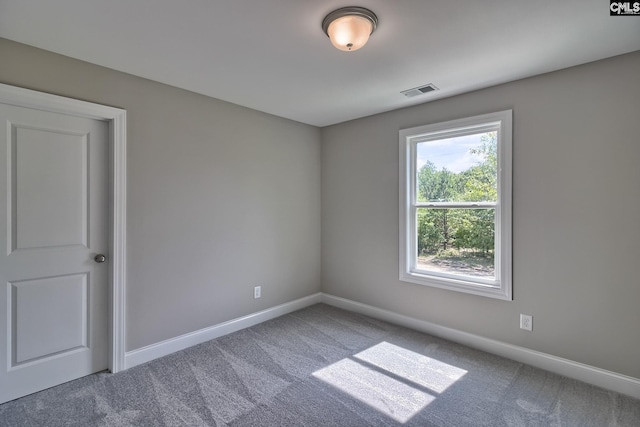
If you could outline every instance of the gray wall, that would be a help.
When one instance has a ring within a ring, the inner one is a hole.
[[[127,109],[128,124],[128,185],[127,350],[131,350],[315,293],[320,289],[320,130],[312,127],[8,41],[0,38],[0,82]],[[253,300],[254,285],[263,285],[263,297]]]
[[[640,116],[640,52],[429,103],[324,128],[322,134],[322,227],[323,291],[332,294],[450,327],[640,378],[640,152],[639,120]],[[509,302],[400,282],[398,278],[398,129],[497,111],[512,108],[514,113],[513,269],[514,301]],[[530,333],[518,329],[519,313],[534,315],[534,331]]]

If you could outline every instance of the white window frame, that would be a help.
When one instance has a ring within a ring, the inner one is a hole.
[[[399,135],[399,183],[400,187],[399,232],[399,279],[402,281],[506,300],[512,300],[512,109],[498,112],[400,130]],[[434,203],[417,201],[416,184],[417,160],[416,146],[418,142],[455,137],[489,131],[497,130],[498,192],[497,203],[462,203],[452,202],[445,204],[450,208],[474,206],[479,208],[483,206],[495,208],[495,245],[494,249],[495,279],[421,270],[417,270],[417,208],[422,207],[433,207]]]

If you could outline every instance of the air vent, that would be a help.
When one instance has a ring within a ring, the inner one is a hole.
[[[403,94],[408,98],[438,90],[438,89],[435,85],[431,84],[426,85],[410,89],[400,92]]]

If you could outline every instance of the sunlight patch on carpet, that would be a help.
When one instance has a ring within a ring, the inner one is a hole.
[[[443,392],[467,373],[467,371],[429,357],[386,342],[382,342],[354,356],[356,358],[369,363],[398,376],[429,389],[439,394]]]
[[[349,358],[343,359],[313,373],[314,376],[401,423],[405,423],[434,400],[441,393],[467,373],[466,371],[420,354],[386,342],[382,342]]]

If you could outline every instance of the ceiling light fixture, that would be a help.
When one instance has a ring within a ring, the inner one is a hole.
[[[338,49],[344,51],[354,51],[359,49],[366,44],[370,36],[375,30],[377,26],[378,20],[377,16],[371,11],[365,8],[359,7],[345,7],[334,11],[328,14],[323,20],[322,25],[323,30],[330,39],[332,44]]]

